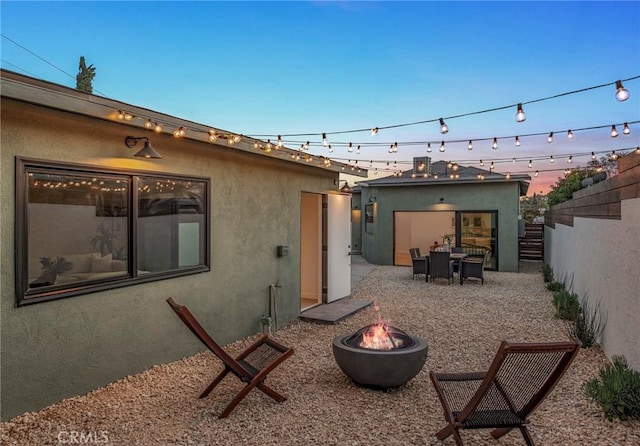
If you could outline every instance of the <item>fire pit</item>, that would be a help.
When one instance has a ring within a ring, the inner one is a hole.
[[[427,341],[421,338],[409,335],[401,330],[383,323],[379,323],[364,327],[355,333],[335,337],[333,341],[333,354],[341,370],[357,385],[373,388],[382,389],[401,386],[417,375],[426,362],[428,349]]]

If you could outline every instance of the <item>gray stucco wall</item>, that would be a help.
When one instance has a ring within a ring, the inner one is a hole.
[[[300,305],[300,218],[300,192],[324,192],[333,189],[337,173],[248,154],[206,143],[175,139],[167,135],[158,135],[138,128],[46,109],[2,98],[1,181],[1,350],[2,421],[23,412],[38,409],[67,397],[84,393],[130,374],[138,373],[155,364],[170,362],[204,349],[171,310],[164,300],[170,295],[179,303],[188,305],[208,331],[222,344],[262,331],[260,316],[268,311],[268,285],[279,282],[278,319],[281,326],[299,315]],[[211,272],[203,273],[20,307],[16,308],[14,260],[15,156],[103,166],[211,177]],[[150,161],[131,157],[136,150],[125,147],[124,139],[127,135],[148,136],[164,159]],[[276,255],[276,245],[289,245],[290,255],[278,259]]]
[[[586,299],[593,306],[599,305],[600,314],[607,321],[600,341],[606,356],[624,355],[632,368],[640,371],[640,270],[636,260],[640,254],[640,238],[638,228],[640,220],[640,198],[621,200],[621,220],[574,217],[574,227],[556,223],[555,229],[545,225],[545,262],[553,268],[554,277],[565,284],[582,299]]]
[[[475,183],[471,184],[459,183],[423,186],[383,187],[363,187],[361,201],[363,205],[369,202],[369,197],[375,197],[373,231],[366,231],[363,221],[362,232],[363,254],[367,261],[376,264],[393,264],[394,222],[394,211],[498,211],[498,270],[514,272],[518,270],[518,234],[519,186],[517,181],[506,181],[501,183]],[[444,198],[444,203],[440,203],[440,198]]]

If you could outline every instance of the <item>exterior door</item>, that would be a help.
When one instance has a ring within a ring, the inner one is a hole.
[[[325,302],[329,303],[347,296],[351,294],[351,195],[329,194],[324,196],[324,225],[324,245],[326,249],[324,253],[324,272],[323,277],[326,281],[324,285]]]

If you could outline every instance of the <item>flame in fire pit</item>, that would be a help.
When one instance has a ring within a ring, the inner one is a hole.
[[[361,340],[358,346],[362,348],[380,350],[388,350],[402,348],[404,344],[403,339],[394,335],[394,330],[382,321],[379,305],[375,302],[374,306],[374,310],[378,316],[378,323],[368,327],[367,331],[363,332]]]
[[[389,326],[383,323],[381,323],[370,326],[368,331],[362,334],[362,340],[359,345],[360,347],[369,349],[384,350],[388,350],[402,347],[402,341],[400,340],[394,339],[393,335],[389,332]]]

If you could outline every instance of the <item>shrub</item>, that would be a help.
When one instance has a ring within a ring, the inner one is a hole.
[[[558,282],[554,280],[555,281],[548,282],[546,286],[547,289],[551,291],[559,291],[564,289],[565,287],[564,283],[560,282]]]
[[[556,310],[555,317],[561,319],[575,321],[580,313],[580,303],[577,294],[571,293],[565,289],[562,289],[553,293],[554,303]]]
[[[573,339],[579,340],[582,344],[582,348],[589,348],[596,344],[604,328],[605,323],[600,311],[599,303],[595,305],[591,305],[586,299],[583,299],[579,306],[579,310],[576,318],[568,328],[568,335]]]
[[[595,378],[587,382],[584,387],[584,392],[586,396],[591,398],[600,404],[604,412],[605,417],[610,421],[617,417],[621,420],[632,419],[640,419],[640,372],[632,370],[623,356],[614,355],[612,358],[612,364],[608,364],[602,367],[600,371],[600,378]]]
[[[543,277],[545,283],[551,282],[553,279],[553,268],[549,265],[545,263],[542,267],[541,270]]]

